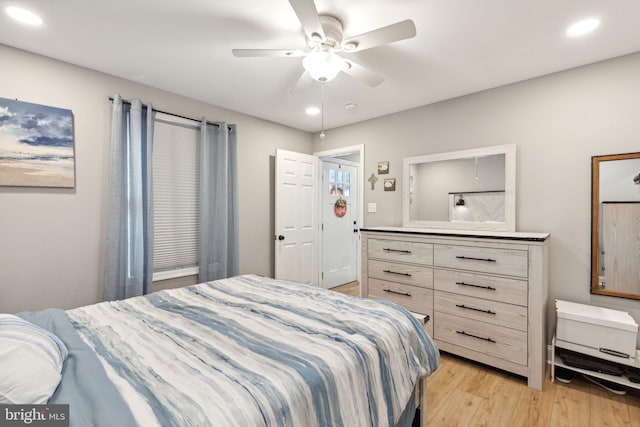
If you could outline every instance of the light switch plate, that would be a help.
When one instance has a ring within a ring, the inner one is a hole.
[[[376,213],[377,211],[377,203],[368,203],[368,213]]]

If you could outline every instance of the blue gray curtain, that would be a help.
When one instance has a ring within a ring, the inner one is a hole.
[[[237,134],[235,125],[228,125],[224,122],[210,123],[203,119],[201,126],[200,196],[199,257],[199,282],[205,282],[239,274],[239,236],[237,186]]]
[[[125,103],[119,95],[114,95],[112,106],[110,149],[110,172],[106,259],[105,263],[104,300],[116,300],[144,294],[150,290],[153,272],[152,262],[153,232],[151,170],[154,113],[151,106],[143,106],[140,99]]]

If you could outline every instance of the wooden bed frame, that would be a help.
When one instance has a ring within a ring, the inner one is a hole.
[[[416,408],[420,409],[419,416],[420,416],[419,425],[421,427],[427,427],[427,376],[424,376],[420,381],[419,387],[416,392]]]

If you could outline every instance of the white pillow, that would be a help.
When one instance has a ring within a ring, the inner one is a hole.
[[[68,354],[68,350],[61,340],[52,333],[29,322],[17,316],[9,314],[0,314],[0,404],[45,404],[55,391],[61,379],[61,371]]]

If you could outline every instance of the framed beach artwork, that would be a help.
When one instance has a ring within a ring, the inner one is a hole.
[[[73,128],[73,116],[71,110],[8,99],[0,98],[0,186],[51,187],[73,188],[75,184],[75,176]]]

